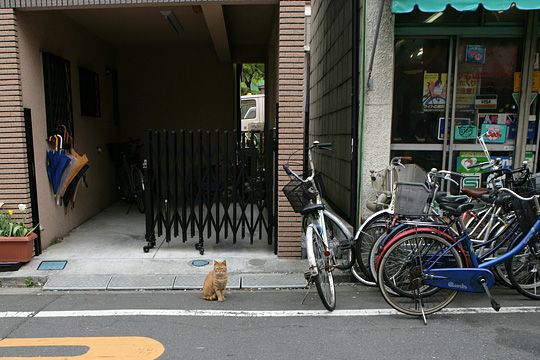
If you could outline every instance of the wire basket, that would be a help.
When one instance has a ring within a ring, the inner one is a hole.
[[[528,179],[522,184],[518,186],[514,186],[512,187],[515,192],[524,197],[530,197],[534,195],[540,195],[540,173],[536,173],[531,175],[530,175]]]
[[[316,192],[312,191],[312,186],[310,182],[306,183],[301,182],[297,179],[292,179],[288,184],[284,186],[283,191],[288,200],[292,207],[295,213],[301,213],[302,210],[314,200],[316,196]]]
[[[514,197],[511,202],[519,224],[521,229],[523,233],[527,233],[534,224],[536,220],[537,216],[537,212],[536,207],[534,200],[523,201]]]
[[[411,216],[424,215],[429,211],[429,201],[431,192],[424,183],[399,182],[397,184],[395,207],[394,208],[394,214],[399,215]]]

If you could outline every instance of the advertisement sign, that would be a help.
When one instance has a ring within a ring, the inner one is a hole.
[[[477,45],[472,45],[470,44],[466,46],[465,62],[470,63],[485,64],[486,56],[486,48],[485,46]]]
[[[465,111],[469,110],[473,111],[475,108],[475,104],[476,96],[479,92],[480,87],[481,83],[481,72],[464,72],[458,74],[456,93],[456,108],[461,111]]]
[[[480,163],[487,162],[487,158],[483,152],[460,152],[457,158],[456,163],[456,171],[463,174],[468,174],[475,175],[487,172],[490,169],[486,169],[474,168],[470,169],[469,167]],[[493,156],[493,158],[501,159],[502,165],[503,168],[512,169],[512,156]],[[531,166],[534,162],[534,152],[528,151],[525,155],[525,160]]]
[[[447,73],[432,73],[424,72],[423,93],[422,103],[424,112],[440,111],[444,111],[446,104]]]
[[[476,139],[478,133],[476,125],[468,124],[464,124],[466,125],[457,125],[455,126],[454,137],[455,140],[472,140]]]
[[[533,78],[532,91],[535,92],[539,92],[540,90],[540,70],[539,72],[538,70],[533,72]],[[514,86],[513,92],[520,92],[521,90],[521,72],[515,72],[514,75]]]
[[[469,174],[465,177],[461,178],[461,187],[464,188],[477,188],[481,187],[481,174],[479,173],[472,173],[474,174]]]
[[[481,131],[482,134],[485,134],[484,137],[486,143],[492,143],[503,144],[506,142],[507,130],[507,125],[491,124],[482,124]]]
[[[475,102],[475,109],[497,109],[497,102],[498,96],[495,94],[491,95],[476,95]]]
[[[438,126],[438,130],[437,139],[440,140],[444,140],[444,133],[446,128],[445,125],[445,120],[444,116],[439,118]],[[473,125],[470,118],[455,118],[455,122],[456,126],[467,125]],[[456,133],[456,129],[455,128],[454,134]],[[450,137],[450,133],[448,136]],[[476,134],[474,138],[476,138]],[[456,136],[455,134],[454,137]]]

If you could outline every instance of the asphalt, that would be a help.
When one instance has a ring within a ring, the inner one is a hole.
[[[32,311],[36,314],[59,311],[139,309],[229,311],[233,310],[272,311],[282,310],[297,311],[321,311],[320,316],[299,317],[295,316],[234,317],[220,316],[83,316],[64,317],[53,315],[44,317],[2,318],[0,326],[0,358],[11,356],[63,356],[67,358],[85,353],[86,349],[79,347],[1,347],[6,339],[50,338],[143,337],[157,341],[163,345],[165,351],[158,359],[277,359],[453,359],[460,358],[483,359],[536,359],[540,353],[540,312],[522,313],[503,313],[435,314],[429,317],[427,327],[419,319],[401,315],[377,316],[326,316],[316,293],[313,289],[304,304],[300,304],[306,290],[229,290],[223,303],[203,301],[199,291],[79,292],[45,292],[39,289],[2,289],[0,293],[0,312]],[[342,285],[337,287],[337,311],[368,309],[388,309],[377,290],[359,285]],[[526,299],[508,289],[496,288],[493,293],[504,308],[540,305],[540,303]],[[460,294],[450,306],[454,308],[489,307],[489,302],[483,294]]]

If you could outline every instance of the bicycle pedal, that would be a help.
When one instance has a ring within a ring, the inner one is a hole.
[[[480,278],[479,281],[482,286],[483,287],[486,294],[490,300],[491,305],[493,309],[497,312],[500,310],[501,306],[493,297],[488,287],[487,286],[486,281],[484,278]]]
[[[310,271],[306,271],[305,273],[304,271],[304,277],[306,281],[310,282],[310,281],[312,277],[312,275]]]

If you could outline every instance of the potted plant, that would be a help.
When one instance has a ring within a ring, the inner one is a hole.
[[[23,214],[23,220],[13,218],[14,212],[13,210],[2,211],[1,207],[5,204],[0,202],[0,262],[29,262],[33,256],[34,242],[38,235],[33,232],[38,227],[29,228],[25,225],[26,219],[26,205],[20,203],[18,206],[19,211]]]

